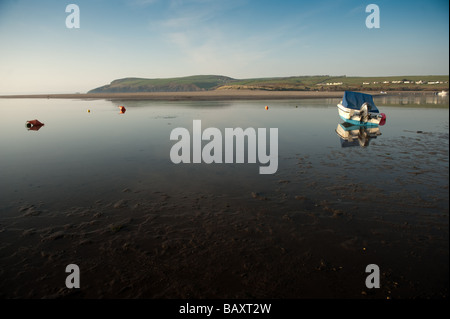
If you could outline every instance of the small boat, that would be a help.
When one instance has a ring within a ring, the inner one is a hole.
[[[378,109],[374,104],[372,95],[357,92],[345,91],[342,101],[338,105],[338,112],[341,119],[348,123],[355,125],[368,126],[373,126],[384,125],[386,121],[386,116],[384,113],[380,113]]]
[[[345,122],[337,125],[336,132],[340,138],[341,142],[341,147],[348,147],[355,146],[368,147],[370,140],[376,138],[381,135],[380,131],[379,126],[372,126],[368,127],[359,125],[353,125]]]
[[[447,96],[448,94],[448,92],[444,90],[443,90],[437,94],[439,95],[437,96]]]
[[[26,127],[30,130],[38,131],[43,125],[44,127],[44,123],[42,123],[36,119],[35,120],[31,120],[26,122]]]

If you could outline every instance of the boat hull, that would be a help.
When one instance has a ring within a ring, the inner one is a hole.
[[[376,126],[380,125],[382,118],[378,113],[369,113],[369,117],[367,121],[363,121],[361,118],[360,113],[358,110],[350,109],[345,107],[341,104],[338,104],[338,110],[340,118],[344,121],[353,125],[366,126]]]

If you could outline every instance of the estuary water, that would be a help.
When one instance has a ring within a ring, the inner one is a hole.
[[[158,188],[176,192],[188,189],[211,189],[223,193],[247,193],[259,188],[270,192],[270,183],[291,175],[302,161],[314,166],[327,166],[331,184],[344,173],[341,165],[346,165],[355,170],[355,177],[375,184],[389,182],[394,171],[401,176],[408,176],[413,169],[448,173],[448,108],[406,108],[395,105],[383,107],[381,111],[387,114],[387,125],[379,127],[379,135],[364,148],[358,147],[343,148],[336,130],[340,121],[336,109],[337,99],[318,99],[287,101],[198,101],[178,102],[156,101],[57,100],[35,99],[2,99],[0,105],[4,121],[0,127],[2,158],[0,164],[2,175],[0,186],[2,207],[15,200],[41,200],[47,203],[76,202],[95,199],[132,186]],[[224,137],[226,128],[268,128],[278,128],[278,171],[272,176],[258,174],[261,163],[247,163],[247,153],[244,164],[173,164],[170,158],[170,151],[176,141],[170,141],[170,132],[179,126],[189,130],[192,150],[193,120],[201,120],[202,130],[211,127],[218,128]],[[25,121],[38,119],[45,124],[38,132],[25,128]],[[437,174],[431,183],[443,186],[446,180]],[[124,105],[127,110],[125,114],[119,114],[118,105]],[[386,163],[386,158],[393,159],[383,168],[380,163]],[[423,196],[430,195],[427,189],[422,189]],[[312,168],[305,167],[305,175]],[[398,103],[398,96],[392,99]]]
[[[235,240],[240,247],[253,247],[247,241],[257,241],[261,232],[267,231],[271,240],[269,247],[291,247],[290,267],[310,262],[310,270],[322,270],[321,276],[340,262],[344,264],[349,252],[361,251],[371,244],[377,247],[376,255],[391,271],[406,268],[413,253],[422,265],[388,279],[391,286],[375,297],[383,298],[394,294],[392,288],[402,277],[408,283],[398,290],[398,297],[409,297],[422,291],[428,296],[441,297],[447,294],[448,280],[448,221],[449,119],[448,97],[405,95],[376,97],[375,102],[388,119],[373,135],[353,129],[350,141],[338,133],[341,121],[336,106],[340,99],[317,99],[258,101],[130,101],[47,99],[0,99],[0,109],[3,121],[0,126],[0,224],[2,277],[21,278],[41,263],[51,268],[46,257],[66,263],[65,251],[88,240],[94,243],[124,241],[123,232],[114,233],[115,238],[89,237],[99,229],[126,217],[135,216],[117,229],[140,230],[149,221],[143,216],[176,217],[158,225],[160,237],[151,237],[156,250],[141,248],[149,254],[159,255],[162,247],[166,257],[182,259],[194,269],[198,264],[180,253],[180,237],[190,242],[197,236],[207,243],[212,239],[202,237],[232,224],[235,228],[210,244]],[[211,127],[219,129],[223,136],[226,128],[278,129],[278,161],[276,174],[259,174],[260,163],[172,163],[169,152],[176,142],[169,139],[172,129],[186,128],[192,136],[194,120],[201,120],[202,130]],[[124,294],[114,283],[102,294],[94,278],[87,297],[235,297],[361,297],[361,288],[356,288],[347,295],[344,288],[321,290],[299,278],[305,290],[284,289],[283,279],[273,281],[265,269],[255,268],[254,273],[265,274],[266,281],[253,286],[249,280],[249,263],[239,263],[237,257],[229,276],[236,277],[239,284],[221,289],[194,289],[192,274],[183,274],[184,285],[154,290],[143,287]],[[31,288],[37,282],[11,289],[5,280],[0,295],[19,297],[66,296],[66,292],[49,285],[42,291]],[[332,232],[336,236],[327,240],[339,243],[344,252],[320,250],[321,254],[303,254],[311,250],[311,245],[296,256],[296,250],[307,242],[314,246]],[[178,224],[184,217],[193,220],[203,220],[204,233]],[[251,260],[260,260],[259,265],[279,255],[265,251]],[[37,130],[27,129],[25,121],[36,119],[46,124]],[[247,218],[263,211],[266,219],[256,224]],[[228,279],[225,267],[219,275],[204,280]],[[167,252],[167,239],[177,248],[171,254]],[[104,225],[100,217],[111,211],[111,218]],[[421,275],[424,271],[435,274],[428,281]],[[77,220],[61,221],[62,216],[78,216]],[[102,249],[117,254],[116,247]],[[127,112],[119,113],[119,105],[125,106]],[[100,267],[101,262],[97,261],[89,267]],[[11,271],[13,264],[24,269]],[[433,266],[425,258],[435,258]],[[222,255],[212,259],[220,263]],[[354,263],[362,262],[358,254]],[[398,237],[398,226],[404,234]],[[142,247],[128,238],[129,243]],[[360,280],[352,277],[351,284]],[[384,244],[388,253],[382,254]],[[289,226],[281,226],[290,219]],[[179,269],[165,270],[179,273]]]

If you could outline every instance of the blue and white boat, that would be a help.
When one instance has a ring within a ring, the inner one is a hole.
[[[369,126],[373,126],[384,125],[386,120],[386,116],[384,113],[380,113],[377,107],[375,106],[372,95],[357,92],[345,91],[342,101],[337,105],[338,107],[339,116],[346,122],[354,125]]]

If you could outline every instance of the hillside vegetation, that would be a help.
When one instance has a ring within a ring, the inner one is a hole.
[[[335,91],[352,90],[357,91],[361,90],[368,91],[433,91],[448,90],[449,86],[449,76],[402,76],[368,77],[326,76],[302,76],[244,79],[234,79],[226,76],[210,75],[199,75],[193,76],[174,78],[153,79],[137,78],[127,78],[115,80],[109,84],[89,91],[88,93],[125,93],[148,92],[183,92],[232,89],[260,90],[275,91]]]
[[[148,92],[183,92],[198,91],[211,90],[231,82],[233,79],[225,76],[205,75],[200,75],[198,76],[192,76],[176,78],[151,79],[139,78],[127,78],[115,80],[109,84],[89,91],[88,93],[125,93]]]

